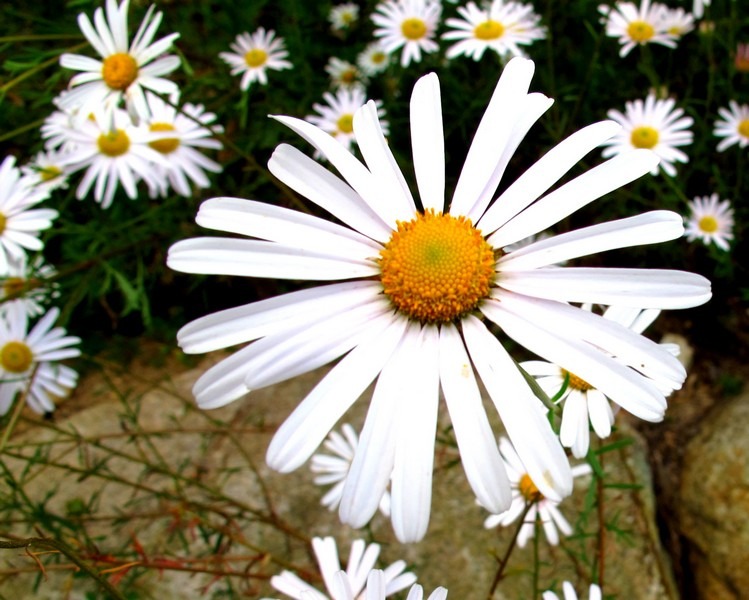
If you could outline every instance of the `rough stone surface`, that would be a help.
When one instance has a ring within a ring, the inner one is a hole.
[[[678,512],[681,533],[690,542],[689,560],[692,570],[697,597],[707,599],[749,599],[749,572],[746,567],[749,562],[749,434],[749,394],[744,394],[717,405],[703,422],[699,433],[688,443],[684,458]]]

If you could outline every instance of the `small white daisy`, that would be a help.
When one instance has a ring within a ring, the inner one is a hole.
[[[242,91],[248,90],[253,81],[263,85],[267,85],[267,77],[266,70],[282,70],[292,68],[292,64],[286,60],[288,52],[285,48],[284,41],[281,37],[277,37],[274,30],[266,30],[261,27],[251,34],[245,32],[238,35],[230,46],[232,52],[219,52],[219,57],[232,67],[231,75],[243,74],[240,85]]]
[[[48,194],[56,189],[63,188],[67,188],[69,168],[64,163],[64,158],[67,153],[65,150],[59,151],[55,150],[39,151],[36,156],[29,162],[25,165],[21,166],[21,171],[27,185],[40,190]]]
[[[729,200],[720,201],[717,192],[711,195],[703,197],[696,197],[689,204],[691,214],[686,221],[686,228],[685,235],[688,241],[699,239],[706,245],[713,243],[723,251],[729,251],[729,241],[733,239],[734,213]]]
[[[688,156],[676,147],[692,144],[693,134],[688,128],[692,126],[693,118],[684,115],[683,109],[675,107],[675,99],[657,99],[652,91],[644,100],[626,101],[624,114],[613,108],[606,113],[608,117],[622,125],[622,130],[603,144],[604,148],[602,155],[605,158],[641,149],[651,149],[662,160],[650,172],[654,175],[658,173],[660,167],[668,176],[676,175],[675,162],[688,163]]]
[[[343,31],[348,29],[359,19],[359,6],[353,2],[347,2],[332,7],[328,18],[331,24],[331,28],[336,31]]]
[[[544,28],[539,26],[540,16],[535,13],[532,6],[509,0],[494,0],[482,9],[473,2],[457,9],[463,19],[447,18],[446,25],[453,29],[443,34],[442,38],[446,40],[461,40],[448,49],[446,55],[449,60],[463,54],[478,61],[487,49],[493,50],[501,57],[522,55],[519,45],[528,45],[537,40],[544,39],[546,34]]]
[[[222,169],[221,165],[204,155],[199,149],[221,150],[222,146],[221,142],[214,138],[214,134],[223,132],[223,127],[213,124],[217,115],[205,111],[202,105],[185,104],[177,111],[178,96],[173,97],[170,105],[159,97],[149,93],[147,99],[151,116],[145,124],[152,133],[165,133],[174,136],[149,142],[149,146],[164,156],[169,161],[169,168],[158,166],[154,167],[160,172],[156,177],[146,179],[147,184],[157,186],[150,189],[151,197],[166,195],[170,185],[180,195],[190,197],[193,192],[190,182],[199,188],[208,188],[212,184],[204,171],[219,173]]]
[[[348,61],[343,60],[336,57],[330,57],[324,69],[330,78],[330,84],[333,89],[359,89],[363,91],[367,82],[367,76],[358,66]]]
[[[655,2],[651,4],[650,0],[642,0],[639,7],[632,2],[617,2],[613,8],[607,5],[599,5],[599,10],[603,15],[603,21],[606,27],[606,34],[611,37],[617,37],[622,45],[619,55],[624,58],[635,46],[651,43],[657,43],[672,48],[676,47],[676,36],[668,32],[664,24],[668,9],[665,5]]]
[[[563,596],[563,600],[578,600],[578,596],[574,588],[570,582],[564,581],[562,585]],[[589,591],[588,600],[602,600],[602,589],[596,584],[590,584]],[[552,591],[545,591],[542,595],[542,600],[559,600],[557,594]]]
[[[400,61],[402,66],[407,67],[412,61],[417,62],[421,61],[421,52],[434,53],[440,48],[434,40],[441,13],[441,5],[439,0],[386,0],[377,5],[371,18],[377,27],[374,32],[375,37],[380,39],[383,49],[390,55],[400,48],[403,48]]]
[[[128,44],[127,14],[130,0],[125,0],[118,6],[116,0],[106,0],[106,13],[100,6],[94,13],[94,26],[85,14],[79,14],[78,21],[81,31],[103,60],[99,60],[77,54],[63,54],[60,58],[60,66],[82,72],[70,80],[70,91],[60,97],[61,108],[75,110],[85,119],[92,112],[97,113],[104,110],[107,115],[124,99],[128,110],[135,119],[148,117],[148,109],[144,94],[144,88],[159,93],[172,94],[178,91],[177,84],[162,77],[177,69],[181,60],[176,56],[164,55],[172,46],[179,33],[172,33],[153,43],[154,36],[162,18],[162,12],[154,13],[154,5],[149,8],[132,42]]]
[[[694,16],[690,13],[686,12],[683,8],[679,7],[673,9],[667,8],[663,16],[662,26],[666,32],[678,39],[694,29]]]
[[[704,14],[704,7],[711,5],[711,0],[693,0],[693,13],[695,18],[701,18]]]
[[[326,104],[314,103],[313,108],[319,114],[307,115],[305,119],[334,137],[349,150],[354,140],[354,116],[357,110],[365,104],[367,99],[363,90],[357,88],[351,89],[340,88],[335,95],[328,92],[322,94]],[[374,102],[377,107],[377,113],[384,136],[389,134],[389,124],[384,120],[385,112],[382,106],[382,102],[378,100]]]
[[[45,263],[42,255],[37,255],[31,263],[26,260],[9,262],[7,271],[0,275],[0,312],[11,303],[18,303],[22,305],[27,315],[32,317],[42,314],[45,310],[43,306],[52,298],[59,298],[58,284],[46,281],[56,274],[56,270],[50,265]]]
[[[137,184],[140,179],[146,180],[150,188],[158,189],[158,179],[163,171],[156,168],[170,169],[170,163],[164,155],[148,145],[152,142],[167,138],[168,132],[151,132],[145,124],[135,125],[126,111],[115,109],[111,116],[111,124],[102,124],[96,119],[86,119],[78,124],[77,128],[70,129],[68,135],[74,145],[66,154],[64,160],[71,172],[86,169],[76,191],[76,198],[83,199],[94,185],[94,198],[104,209],[109,208],[120,183],[131,200],[138,197]]]
[[[627,407],[629,398],[614,385],[593,386],[574,374],[552,363],[532,360],[521,363],[526,372],[536,378],[541,389],[551,398],[555,398],[564,390],[557,402],[564,403],[560,435],[563,446],[570,448],[575,458],[584,458],[588,453],[590,441],[590,424],[598,437],[603,439],[609,436],[614,422],[614,415],[609,400]],[[656,309],[641,310],[637,308],[610,306],[603,314],[604,318],[640,334],[656,319],[660,312]],[[639,372],[639,358],[636,354],[629,356],[617,356],[617,360],[627,367],[634,369],[643,380],[642,385],[653,386],[659,393],[649,407],[653,417],[661,413],[667,397],[674,389],[673,382],[667,379],[661,381],[657,372]],[[663,348],[675,355],[679,352],[670,345]],[[639,407],[642,412],[646,407]]]
[[[342,570],[335,540],[331,537],[321,538],[315,537],[312,541],[312,547],[327,591],[334,600],[345,600],[363,598],[367,600],[385,598],[379,592],[375,595],[371,594],[374,590],[369,589],[368,579],[373,570],[380,552],[380,545],[375,543],[367,545],[364,540],[358,539],[352,543],[346,569]],[[327,600],[328,597],[290,571],[282,571],[280,575],[273,576],[270,581],[273,588],[295,600],[311,598],[318,600]],[[406,562],[399,560],[387,567],[382,576],[376,575],[377,581],[376,586],[377,590],[385,588],[387,597],[416,583],[416,577],[413,573],[405,572]]]
[[[509,439],[502,437],[499,441],[499,449],[508,474],[512,490],[512,502],[510,508],[503,513],[491,515],[484,520],[484,527],[490,530],[499,526],[506,527],[517,521],[530,503],[516,541],[520,547],[524,547],[529,539],[533,538],[537,520],[542,526],[547,540],[552,546],[559,543],[559,533],[569,537],[573,532],[571,525],[558,509],[559,501],[544,497],[532,479]],[[573,478],[589,474],[592,470],[586,463],[572,467]]]
[[[66,335],[66,331],[60,327],[53,327],[59,315],[58,308],[52,308],[28,331],[27,313],[22,306],[12,302],[7,308],[0,319],[0,415],[7,413],[18,393],[26,390],[26,401],[33,410],[39,413],[52,412],[55,407],[53,399],[66,397],[77,382],[77,373],[69,367],[56,363],[62,360],[79,356],[81,351],[75,347],[81,342],[80,338]]]
[[[311,459],[311,471],[317,474],[313,481],[318,485],[324,485],[335,484],[323,497],[321,503],[330,510],[335,510],[339,507],[342,497],[345,480],[348,475],[358,444],[358,435],[352,426],[346,422],[341,428],[342,434],[336,431],[332,431],[322,446],[332,454],[315,453]],[[379,510],[383,515],[390,516],[390,493],[386,490],[379,504]]]
[[[59,215],[56,210],[45,208],[30,208],[48,197],[47,191],[30,185],[28,180],[22,177],[20,170],[15,165],[15,157],[7,156],[0,166],[0,273],[9,273],[9,263],[25,262],[26,258],[26,251],[40,251],[45,246],[39,238],[40,231],[50,228],[53,220]]]
[[[730,100],[728,109],[721,107],[718,112],[722,118],[716,121],[713,133],[716,137],[725,138],[717,145],[717,151],[721,152],[733,145],[738,144],[740,148],[745,148],[749,143],[749,105],[745,104],[739,105],[736,101]]]
[[[357,58],[357,64],[364,75],[370,77],[382,72],[390,65],[390,54],[385,51],[382,45],[378,40],[367,45]]]

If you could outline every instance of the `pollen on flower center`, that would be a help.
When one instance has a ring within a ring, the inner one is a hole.
[[[719,228],[717,220],[712,216],[707,215],[699,219],[698,225],[700,230],[706,233],[715,233]]]
[[[343,71],[340,76],[340,80],[345,83],[353,83],[356,79],[357,75],[357,71],[354,69],[348,69]]]
[[[265,64],[267,60],[268,56],[266,52],[262,49],[258,48],[254,48],[247,51],[244,56],[245,61],[248,66],[254,68],[259,67]]]
[[[337,129],[339,132],[348,134],[353,132],[353,114],[344,114],[339,117],[336,123]]]
[[[30,348],[24,342],[16,341],[9,341],[0,350],[0,366],[6,371],[14,373],[22,373],[28,370],[33,361],[33,354]]]
[[[639,126],[632,131],[631,136],[631,142],[634,147],[639,148],[651,149],[657,145],[659,140],[659,133],[655,128],[648,126]]]
[[[500,38],[503,34],[505,29],[502,23],[494,20],[488,20],[477,25],[474,29],[474,34],[477,39],[484,40],[492,40]]]
[[[432,323],[451,321],[476,308],[480,301],[488,297],[495,275],[495,258],[493,249],[466,217],[455,217],[430,210],[407,222],[399,221],[397,229],[380,253],[379,262],[384,293],[401,312],[416,320]]]
[[[529,503],[536,503],[544,498],[528,474],[523,474],[518,484],[518,489],[525,500]]]
[[[627,31],[628,35],[634,42],[639,43],[647,42],[653,38],[655,34],[655,29],[651,24],[644,21],[636,21],[631,22],[628,26]]]
[[[386,54],[383,52],[378,51],[378,52],[373,53],[370,58],[373,63],[378,64],[383,63],[386,59]]]
[[[746,138],[749,138],[749,119],[745,119],[741,121],[740,122],[738,126],[738,131],[740,135]]]
[[[101,153],[107,156],[114,157],[125,154],[129,150],[130,140],[126,133],[122,129],[118,129],[108,133],[104,133],[100,135],[97,141],[98,147]]]
[[[103,60],[102,77],[107,86],[116,90],[126,90],[138,76],[138,67],[134,58],[126,53],[114,53]]]
[[[566,378],[568,375],[568,384],[569,388],[583,392],[593,389],[594,387],[581,378],[563,369],[562,370],[562,376]]]
[[[180,146],[180,139],[176,138],[167,138],[153,141],[148,143],[150,147],[163,154],[168,154],[175,151]],[[150,132],[176,131],[173,125],[168,123],[163,123],[157,122],[150,125]]]
[[[418,40],[424,37],[427,32],[427,25],[422,19],[414,18],[405,19],[401,25],[401,30],[405,38],[412,40]]]

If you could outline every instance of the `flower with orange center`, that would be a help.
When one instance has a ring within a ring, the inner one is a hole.
[[[178,32],[168,35],[154,42],[154,37],[163,13],[154,13],[154,5],[149,8],[132,42],[128,43],[129,35],[127,23],[129,0],[123,0],[119,6],[116,0],[107,0],[105,8],[97,8],[92,22],[86,14],[79,14],[78,21],[82,32],[102,59],[98,60],[75,54],[63,54],[60,58],[61,66],[81,72],[70,80],[71,91],[60,97],[60,109],[77,114],[79,119],[85,119],[91,112],[103,113],[106,118],[124,100],[130,113],[146,119],[149,115],[143,91],[149,89],[166,94],[175,94],[178,90],[176,84],[162,77],[177,69],[181,60],[176,56],[166,54],[178,37]]]
[[[285,48],[284,40],[276,35],[273,30],[266,30],[261,27],[251,34],[247,32],[238,35],[230,46],[231,52],[219,52],[219,57],[230,66],[232,75],[242,74],[240,88],[244,91],[249,89],[250,85],[255,81],[264,86],[268,82],[267,71],[288,69],[292,67],[291,63],[286,60],[288,52]]]
[[[384,0],[377,5],[371,19],[376,25],[374,34],[381,44],[384,51],[390,54],[401,48],[401,66],[408,66],[412,61],[417,62],[421,61],[421,52],[430,53],[435,52],[439,49],[438,44],[433,39],[438,25],[441,12],[441,4],[439,0]]]

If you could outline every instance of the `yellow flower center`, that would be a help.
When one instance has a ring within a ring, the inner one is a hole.
[[[631,143],[634,147],[639,148],[651,149],[657,145],[659,140],[659,133],[655,128],[648,126],[641,126],[634,129],[631,133]]]
[[[568,383],[569,388],[583,392],[593,389],[594,387],[581,378],[575,375],[564,369],[562,369],[562,376],[565,377],[569,376]]]
[[[418,40],[424,37],[427,32],[427,24],[421,19],[415,17],[406,19],[402,22],[401,27],[402,34],[409,40]]]
[[[1,213],[0,214],[0,236],[5,230],[7,221],[5,216]]]
[[[418,321],[431,323],[452,321],[469,312],[488,296],[495,277],[495,258],[493,249],[467,218],[447,215],[430,210],[408,222],[399,221],[397,229],[380,253],[381,280],[385,294],[401,312]]]
[[[265,64],[267,60],[268,56],[266,51],[262,49],[258,48],[254,48],[247,51],[244,56],[245,61],[248,66],[252,68],[256,68],[261,66]]]
[[[17,277],[8,277],[3,283],[3,289],[6,297],[14,297],[20,294],[26,287],[26,282],[23,278]]]
[[[28,370],[33,361],[33,354],[31,350],[25,343],[18,341],[9,341],[0,350],[0,366],[6,371],[14,373],[22,373]]]
[[[714,233],[719,230],[719,226],[717,220],[712,216],[707,216],[701,217],[698,223],[699,229],[704,232],[710,234]]]
[[[55,166],[48,166],[40,169],[39,171],[40,177],[43,182],[47,182],[52,180],[62,175],[63,173],[61,169]]]
[[[343,24],[347,26],[353,23],[356,19],[356,15],[351,11],[346,11],[341,13],[340,17]]]
[[[353,114],[344,114],[337,120],[336,125],[339,132],[348,134],[353,132]]]
[[[163,154],[168,154],[175,151],[180,146],[180,140],[177,138],[166,138],[150,142],[148,145],[152,148]],[[154,132],[171,131],[175,131],[174,126],[168,123],[157,122],[150,125],[150,131]]]
[[[357,76],[357,71],[352,68],[341,72],[340,76],[340,80],[344,83],[352,83],[356,80]]]
[[[655,34],[655,29],[651,24],[644,21],[635,20],[628,25],[627,31],[628,35],[632,41],[642,44],[652,39]]]
[[[477,39],[484,40],[494,40],[499,38],[503,35],[505,28],[502,23],[492,20],[488,20],[479,24],[474,29],[474,35]]]
[[[130,142],[129,138],[123,130],[117,129],[116,131],[101,134],[98,139],[98,147],[101,153],[107,156],[114,157],[125,154],[129,150]]]
[[[102,77],[104,81],[111,89],[120,90],[125,90],[136,80],[138,73],[138,67],[134,58],[126,53],[114,53],[103,60]]]
[[[386,61],[386,55],[385,53],[381,51],[377,51],[372,54],[370,58],[371,62],[375,64],[380,64]]]
[[[530,503],[538,502],[544,498],[528,474],[524,474],[521,478],[518,484],[518,489],[526,501]]]
[[[749,119],[745,119],[740,122],[738,126],[738,133],[742,136],[746,138],[749,138]]]

